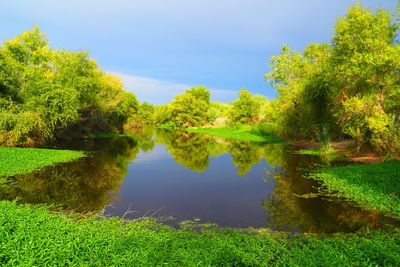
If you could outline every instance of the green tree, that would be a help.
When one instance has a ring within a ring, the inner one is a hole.
[[[260,109],[260,105],[254,97],[245,89],[241,89],[239,92],[239,97],[233,103],[230,111],[229,118],[232,123],[242,123],[246,124],[258,122],[258,118]]]
[[[360,144],[370,144],[379,152],[383,154],[392,154],[399,148],[399,123],[398,118],[400,111],[399,107],[400,53],[396,38],[399,25],[397,20],[398,16],[382,9],[373,12],[357,3],[348,10],[345,17],[338,19],[333,38],[331,44],[311,44],[301,53],[295,52],[284,46],[280,55],[271,58],[272,71],[266,75],[266,79],[275,87],[278,94],[277,100],[273,101],[267,109],[267,118],[279,126],[281,133],[298,138],[311,138],[325,143],[332,138],[352,137]]]
[[[155,117],[155,107],[147,102],[143,102],[138,108],[137,112],[130,116],[127,123],[126,128],[134,128],[138,129],[143,127],[146,125],[150,125],[154,124],[155,120],[154,115]]]
[[[44,34],[35,26],[33,30],[25,32],[11,40],[5,42],[0,48],[0,144],[11,146],[15,145],[32,146],[62,137],[101,130],[108,131],[121,131],[129,116],[137,111],[138,103],[134,94],[123,91],[123,86],[119,79],[103,72],[93,59],[89,58],[88,53],[83,51],[73,52],[62,50],[52,50]]]
[[[195,127],[204,125],[208,122],[209,118],[210,94],[208,90],[204,86],[200,86],[196,88],[192,88],[188,90],[183,94],[177,95],[171,104],[172,120],[175,124],[181,127]]]
[[[399,92],[400,47],[395,41],[399,24],[394,15],[382,9],[378,9],[375,13],[358,3],[351,7],[345,17],[338,20],[332,42],[333,51],[331,60],[334,67],[334,74],[338,82],[337,93],[339,97],[338,103],[342,107],[337,114],[339,122],[344,132],[355,138],[360,143],[369,142],[382,152],[390,152],[394,147],[399,145],[398,132],[395,119],[398,115],[399,100]]]

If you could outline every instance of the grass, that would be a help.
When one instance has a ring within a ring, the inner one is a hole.
[[[344,197],[367,209],[383,211],[396,217],[400,217],[400,160],[392,160],[378,164],[369,164],[351,165],[342,167],[326,168],[312,175],[312,178],[322,181],[329,191],[337,192],[338,197]]]
[[[321,153],[321,151],[320,150],[308,149],[302,149],[300,150],[299,150],[295,152],[296,154],[307,155],[318,155],[318,157]]]
[[[167,129],[171,130],[175,127],[173,125],[169,124],[162,124],[164,125],[159,125],[158,128],[163,129]]]
[[[89,136],[89,137],[94,138],[107,138],[122,137],[126,137],[128,136],[124,134],[110,133],[91,133]]]
[[[252,133],[249,129],[245,128],[238,128],[238,129],[226,127],[220,127],[216,128],[193,128],[183,129],[186,131],[196,133],[205,134],[222,137],[228,139],[236,139],[245,141],[256,142],[283,142],[283,139],[279,137],[271,135],[263,135]]]
[[[81,151],[61,150],[46,149],[24,148],[12,148],[0,147],[0,177],[5,176],[10,176],[20,174],[28,173],[40,168],[47,166],[53,165],[59,163],[73,161],[77,159],[85,156],[85,153]]]
[[[291,236],[279,233],[246,230],[222,229],[213,228],[196,231],[189,229],[176,230],[169,227],[160,225],[153,221],[125,221],[121,219],[90,217],[77,220],[77,215],[51,214],[47,208],[28,205],[18,205],[14,202],[2,201],[0,205],[0,265],[5,266],[58,266],[62,265],[81,266],[158,266],[162,265],[183,266],[354,266],[394,266],[400,264],[400,236],[398,231],[388,235],[377,231],[355,235],[322,236],[295,234]]]

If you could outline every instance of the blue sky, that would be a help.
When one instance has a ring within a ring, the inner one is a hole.
[[[125,89],[134,92],[140,100],[156,104],[167,103],[177,94],[192,86],[203,85],[211,90],[212,99],[224,102],[229,102],[236,98],[238,89],[246,88],[253,93],[263,94],[270,98],[275,96],[274,90],[264,80],[264,74],[268,72],[269,57],[278,54],[282,45],[286,44],[295,49],[302,50],[310,42],[328,42],[332,34],[336,18],[345,14],[347,8],[356,1],[351,0],[195,0],[52,0],[2,0],[0,12],[0,26],[1,40],[8,40],[36,24],[45,32],[53,48],[65,48],[69,50],[89,50],[91,55],[103,69],[121,77],[125,84]],[[364,5],[375,8],[379,6],[394,9],[397,1],[393,0],[364,0]]]

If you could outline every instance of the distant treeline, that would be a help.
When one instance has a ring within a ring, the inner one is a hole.
[[[398,40],[399,20],[400,13],[379,9],[374,12],[357,2],[344,17],[338,19],[331,42],[321,44],[311,43],[301,54],[284,45],[279,55],[271,58],[271,72],[264,77],[276,88],[277,98],[270,101],[262,96],[253,96],[244,89],[240,91],[238,99],[229,105],[210,101],[209,92],[203,87],[194,88],[178,96],[170,104],[154,107],[144,103],[140,108],[138,114],[143,113],[136,121],[151,121],[151,123],[172,125],[176,127],[189,127],[223,123],[234,124],[266,123],[271,132],[296,139],[310,139],[329,146],[330,140],[340,140],[353,137],[359,145],[367,144],[383,155],[390,155],[398,152],[400,144],[400,48]]]
[[[89,57],[87,51],[71,52],[64,50],[52,50],[44,34],[36,26],[33,31],[28,31],[0,46],[0,145],[11,146],[35,146],[59,138],[69,138],[73,136],[81,136],[88,132],[99,131],[121,131],[129,116],[137,110],[139,104],[134,94],[123,91],[123,86],[119,79],[101,71],[95,61]]]
[[[222,103],[215,101],[210,101],[210,92],[203,85],[189,89],[185,93],[177,95],[169,104],[154,106],[146,102],[142,103],[139,107],[137,113],[128,120],[128,127],[140,127],[144,124],[164,125],[176,128],[199,127],[204,126],[232,124],[243,124],[258,123],[262,121],[267,107],[270,101],[265,96],[259,95],[253,95],[245,89],[239,90],[239,97],[233,102],[229,104]]]

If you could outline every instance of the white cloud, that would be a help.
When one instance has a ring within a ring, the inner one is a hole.
[[[118,77],[122,80],[125,86],[125,90],[130,92],[134,92],[140,102],[146,101],[153,104],[165,104],[169,102],[178,94],[184,93],[188,89],[192,87],[198,85],[191,85],[173,82],[138,76],[123,73],[115,72],[109,72],[109,73]],[[221,102],[230,102],[234,100],[237,96],[237,92],[232,90],[209,89],[211,94],[211,100],[217,100]]]

